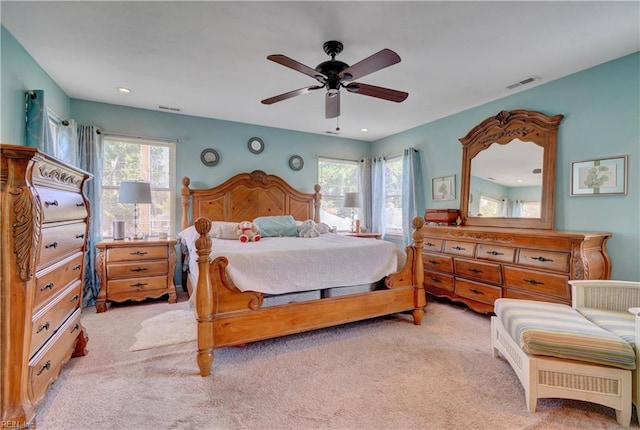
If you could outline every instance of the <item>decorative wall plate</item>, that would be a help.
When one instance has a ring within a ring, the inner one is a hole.
[[[288,163],[290,168],[295,171],[298,171],[302,169],[304,165],[304,162],[302,157],[298,155],[294,155],[289,158],[289,159]]]
[[[215,150],[211,148],[206,148],[208,149],[204,149],[201,153],[201,160],[204,165],[210,167],[212,167],[218,164],[220,158],[218,152]]]
[[[261,138],[255,137],[253,137],[248,140],[248,150],[254,154],[258,154],[261,153],[264,149],[264,143]]]

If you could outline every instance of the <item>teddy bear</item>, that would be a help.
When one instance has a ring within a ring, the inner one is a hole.
[[[249,241],[258,242],[261,238],[260,231],[257,225],[250,221],[243,221],[238,224],[236,230],[238,238],[241,242],[251,242]]]
[[[298,236],[304,238],[311,238],[318,237],[320,234],[316,228],[316,224],[313,220],[309,219],[300,223],[298,227]]]

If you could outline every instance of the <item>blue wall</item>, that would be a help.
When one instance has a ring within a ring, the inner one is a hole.
[[[640,172],[638,162],[640,158],[640,52],[618,59],[492,102],[485,104],[374,142],[372,148],[372,155],[396,154],[403,148],[413,146],[421,150],[428,208],[457,208],[459,204],[462,147],[458,139],[483,120],[503,110],[525,109],[566,115],[559,128],[556,180],[555,228],[559,230],[590,231],[611,231],[614,235],[607,245],[613,264],[612,278],[626,280],[640,280]],[[628,154],[628,195],[577,197],[569,197],[570,178],[569,171],[571,161]],[[431,200],[430,182],[432,177],[445,176],[456,173],[458,200],[443,202]]]
[[[456,174],[459,194],[462,149],[458,139],[482,120],[502,110],[525,109],[566,115],[560,127],[558,152],[555,227],[562,230],[611,231],[614,235],[607,245],[613,264],[613,279],[640,280],[640,171],[638,167],[640,152],[640,53],[636,53],[469,110],[429,123],[370,144],[364,142],[321,135],[302,133],[253,125],[179,115],[69,99],[9,33],[2,26],[1,81],[2,128],[0,134],[2,142],[22,144],[24,136],[24,90],[45,89],[48,103],[61,116],[74,118],[80,123],[96,125],[106,131],[145,136],[182,138],[177,147],[177,188],[183,175],[191,176],[195,187],[215,184],[240,171],[260,169],[280,176],[302,190],[311,191],[317,179],[317,155],[355,160],[366,155],[386,155],[400,153],[402,149],[413,146],[421,150],[428,208],[459,207],[459,201],[433,202],[430,193],[430,178]],[[573,161],[623,154],[629,155],[629,193],[625,196],[569,197],[569,165]],[[199,154],[203,148],[216,148],[222,157],[219,166],[208,168],[200,163]],[[265,140],[265,151],[257,156],[247,150],[247,140],[254,135]],[[292,154],[302,155],[306,163],[303,170],[295,173],[288,168],[287,161]],[[179,211],[178,196],[175,203]]]

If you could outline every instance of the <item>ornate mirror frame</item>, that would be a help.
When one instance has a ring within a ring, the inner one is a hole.
[[[500,111],[496,116],[487,118],[475,127],[464,137],[459,139],[463,146],[461,186],[460,206],[463,225],[475,226],[540,229],[553,229],[555,196],[555,177],[557,142],[557,130],[564,116],[560,115],[550,116],[540,112],[523,110]],[[476,155],[493,144],[505,145],[514,139],[534,143],[544,149],[543,160],[541,208],[541,218],[478,217],[468,216],[469,207],[471,171],[471,162]]]

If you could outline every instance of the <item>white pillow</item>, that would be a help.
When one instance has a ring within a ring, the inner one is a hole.
[[[221,221],[213,221],[212,226],[209,233],[209,237],[221,239],[231,239],[236,240],[238,237],[236,230],[238,223]],[[180,238],[188,244],[194,244],[197,239],[200,236],[193,225],[181,231],[178,235]]]

